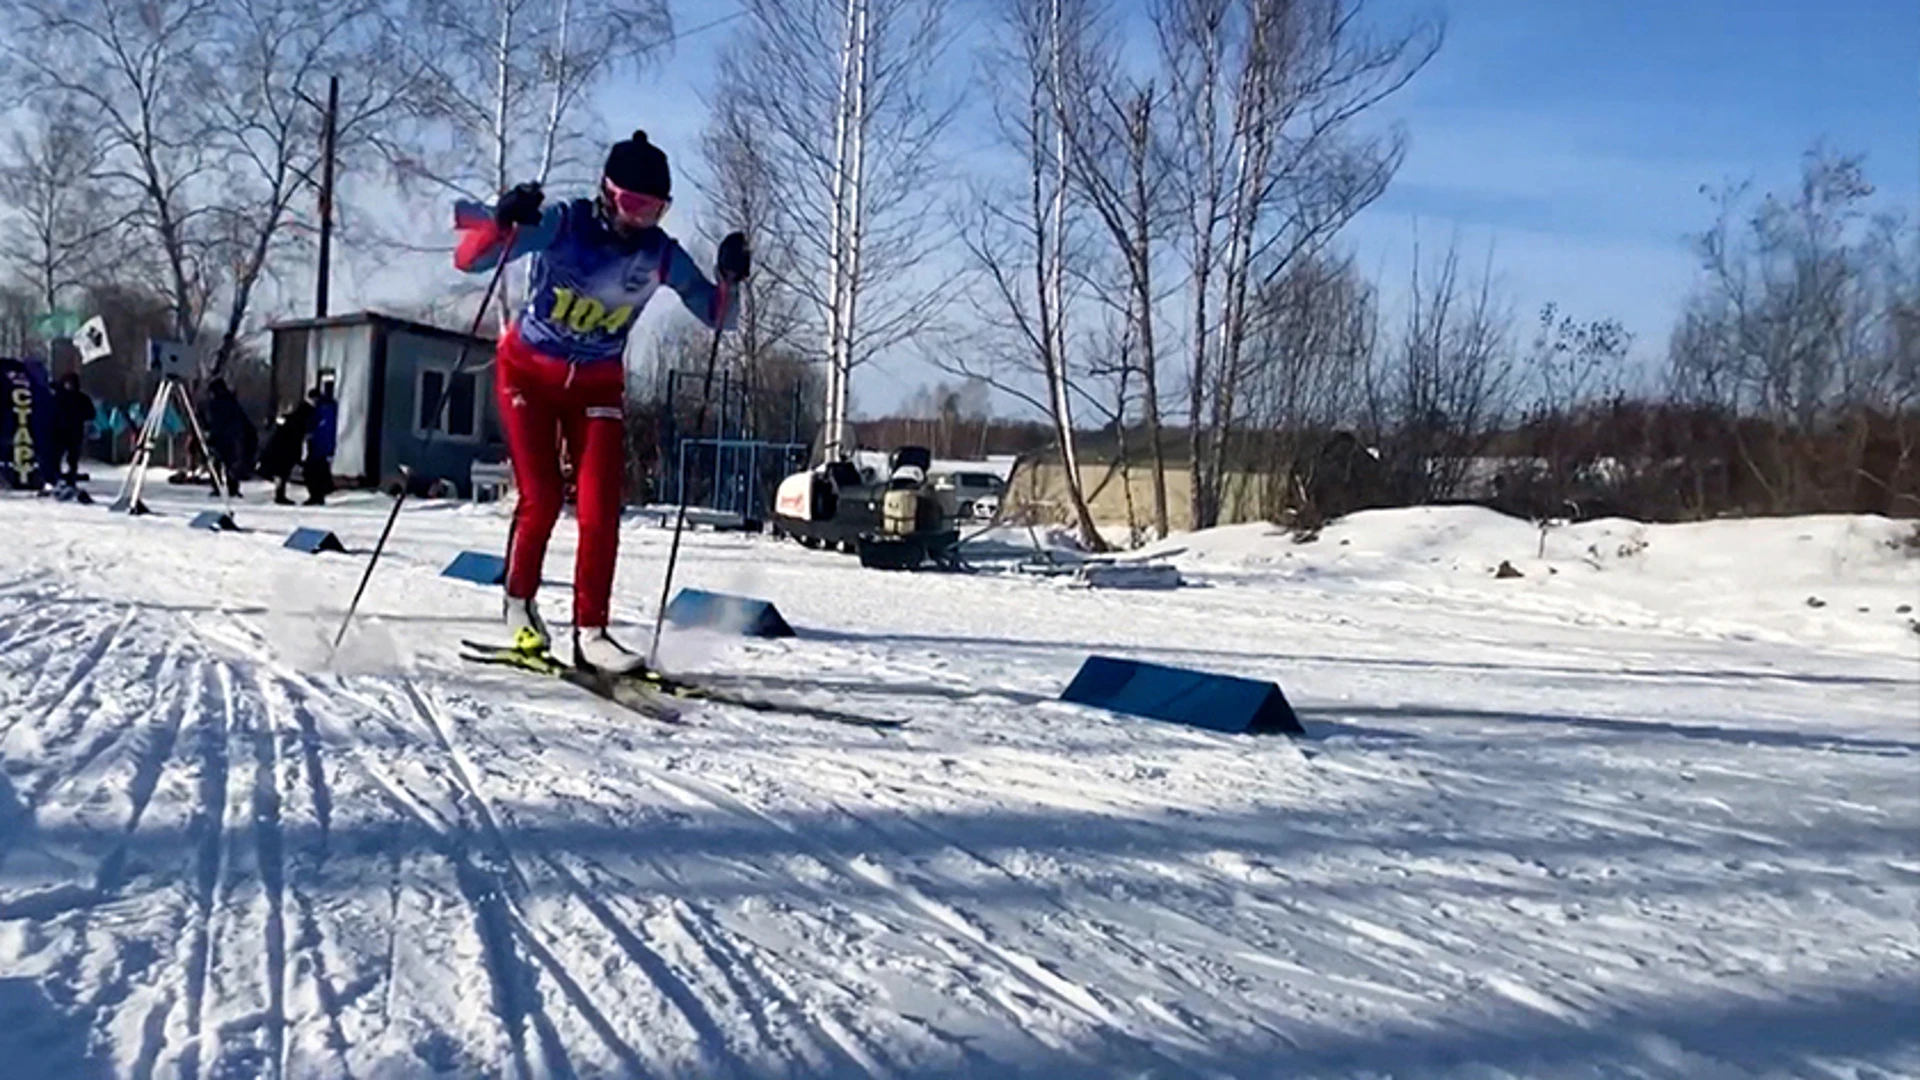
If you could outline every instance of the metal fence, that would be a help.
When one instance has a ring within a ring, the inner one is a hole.
[[[802,425],[808,422],[803,409],[800,390],[768,391],[756,388],[729,372],[716,373],[712,399],[703,430],[692,430],[704,381],[702,374],[680,371],[667,372],[665,420],[660,434],[661,499],[721,511],[760,521],[768,520],[780,479],[806,467],[812,450]]]
[[[807,444],[766,442],[761,440],[683,438],[678,443],[671,499],[676,502],[681,491],[688,493],[687,505],[738,514],[743,518],[760,522],[769,518],[780,479],[806,467],[810,450]]]

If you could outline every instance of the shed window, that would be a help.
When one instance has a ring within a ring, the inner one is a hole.
[[[449,373],[439,370],[425,370],[421,372],[416,429],[422,433],[432,430],[455,437],[472,437],[476,430],[476,376],[464,371],[453,377],[450,388],[446,379]],[[441,394],[447,393],[447,401],[436,425],[435,413],[441,410]]]

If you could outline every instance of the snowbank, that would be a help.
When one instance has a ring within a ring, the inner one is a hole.
[[[1598,618],[1739,638],[1753,637],[1912,654],[1920,652],[1920,553],[1912,541],[1920,524],[1861,514],[1723,520],[1682,524],[1648,524],[1613,518],[1546,529],[1485,508],[1453,506],[1364,511],[1328,525],[1316,540],[1300,544],[1285,530],[1266,523],[1230,526],[1172,537],[1156,549],[1172,552],[1185,571],[1228,578],[1271,575],[1395,589],[1452,590],[1502,594],[1515,611],[1582,605]],[[1520,573],[1518,578],[1495,577],[1504,562]]]

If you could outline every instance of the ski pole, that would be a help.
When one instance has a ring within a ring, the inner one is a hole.
[[[421,448],[423,452],[430,444],[441,423],[454,380],[463,370],[472,340],[478,333],[495,291],[510,261],[519,226],[511,224],[502,243],[498,264],[492,274],[468,331],[463,339],[452,371],[442,383]],[[336,652],[344,639],[411,488],[411,469],[403,463],[400,467],[400,489],[347,611],[333,640],[330,654]]]
[[[657,669],[658,649],[684,525],[688,500],[684,474],[679,485],[677,513],[668,562],[663,579],[660,599],[656,612],[655,624],[646,662],[647,669]],[[710,405],[711,391],[728,304],[731,298],[730,290],[723,290],[716,312],[714,333],[706,363],[700,406],[697,412],[694,432],[696,439],[701,435]],[[716,440],[716,455],[720,448]]]

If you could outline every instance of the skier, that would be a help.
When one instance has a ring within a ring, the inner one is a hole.
[[[688,310],[716,333],[736,322],[729,294],[751,271],[745,235],[731,232],[720,244],[714,282],[708,280],[676,240],[658,226],[671,201],[671,175],[666,155],[637,130],[610,148],[596,196],[543,207],[541,186],[525,182],[504,193],[492,208],[466,201],[456,204],[456,225],[463,233],[455,255],[455,266],[472,274],[491,270],[501,260],[533,254],[527,302],[501,333],[496,348],[496,396],[519,495],[509,540],[505,608],[516,651],[544,657],[552,642],[534,602],[550,534],[563,502],[562,443],[575,468],[579,537],[574,579],[573,663],[583,670],[619,675],[643,671],[645,659],[612,640],[607,631],[624,479],[625,346],[631,328],[659,285],[673,289]],[[511,228],[512,248],[503,252]]]

